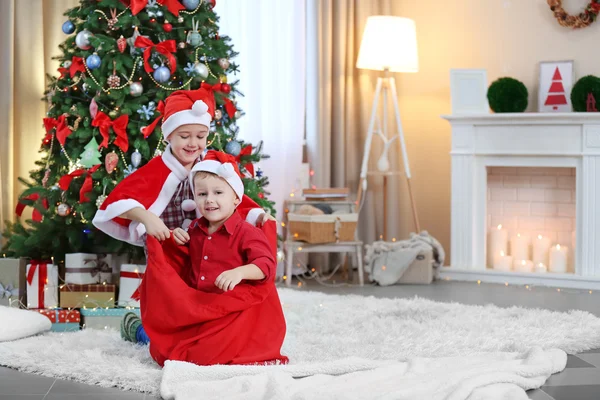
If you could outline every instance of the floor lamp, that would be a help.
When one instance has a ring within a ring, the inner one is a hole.
[[[390,16],[372,16],[368,18],[362,40],[356,67],[362,69],[384,71],[384,77],[378,77],[363,155],[357,198],[357,210],[360,206],[367,188],[368,163],[373,137],[376,133],[382,140],[384,145],[383,151],[377,163],[377,168],[383,176],[384,182],[384,235],[383,239],[387,241],[387,202],[386,193],[388,176],[393,175],[389,170],[388,153],[392,144],[396,141],[402,154],[416,233],[420,232],[420,226],[411,185],[411,174],[398,104],[398,99],[395,82],[391,72],[418,72],[418,58],[415,21],[407,18]],[[394,135],[388,138],[387,129],[388,116],[387,114],[388,96],[391,96],[398,132]],[[379,122],[378,111],[380,95],[383,99],[383,123]]]

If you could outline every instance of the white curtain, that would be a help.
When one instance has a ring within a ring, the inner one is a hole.
[[[239,66],[239,73],[229,77],[230,81],[240,79],[239,89],[245,96],[238,98],[238,105],[246,114],[239,122],[241,139],[254,144],[264,141],[263,153],[270,155],[270,159],[261,161],[259,165],[271,183],[266,189],[270,194],[269,199],[276,202],[277,220],[282,219],[284,201],[299,184],[303,145],[305,117],[306,50],[305,39],[306,0],[283,1],[279,0],[228,0],[218,2],[215,11],[220,18],[220,32],[232,38],[233,47],[239,54],[234,60]]]

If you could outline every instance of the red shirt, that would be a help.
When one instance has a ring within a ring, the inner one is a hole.
[[[214,282],[221,273],[247,264],[255,264],[265,275],[264,280],[254,282],[262,282],[272,278],[275,274],[276,262],[268,241],[264,233],[258,228],[243,220],[236,210],[216,232],[208,234],[208,221],[204,218],[197,219],[190,226],[188,230],[190,237],[189,243],[191,263],[191,283],[193,287],[205,292],[222,293],[223,291],[215,286]]]

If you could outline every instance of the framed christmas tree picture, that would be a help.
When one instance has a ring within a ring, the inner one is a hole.
[[[572,108],[570,94],[573,83],[573,61],[557,61],[553,62],[540,62],[540,69],[539,87],[538,98],[538,112],[571,112]]]

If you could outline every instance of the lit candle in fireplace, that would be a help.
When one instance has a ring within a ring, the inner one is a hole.
[[[511,254],[515,260],[530,260],[529,253],[529,248],[530,240],[529,236],[518,233],[511,238]]]
[[[535,265],[534,270],[535,273],[545,273],[547,272],[547,268],[545,264],[541,263],[539,263]]]
[[[512,267],[512,263],[513,257],[511,256],[507,256],[505,252],[501,251],[499,255],[495,256],[494,261],[493,268],[497,270],[508,271],[510,271]]]
[[[514,270],[517,272],[524,272],[529,273],[527,272],[532,272],[533,266],[533,262],[529,260],[515,260],[514,265]]]
[[[495,257],[502,253],[507,254],[508,232],[505,228],[504,230],[501,224],[496,227],[496,228],[491,230],[490,235],[490,240],[489,253],[493,256],[488,258],[490,262],[494,268]]]
[[[561,273],[567,273],[568,247],[558,244],[550,249],[549,262],[549,268],[550,272]]]
[[[539,234],[535,240],[534,238],[533,245],[533,263],[537,265],[541,263],[541,264],[548,265],[548,256],[550,248],[550,239]]]

